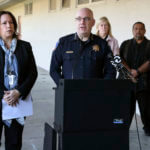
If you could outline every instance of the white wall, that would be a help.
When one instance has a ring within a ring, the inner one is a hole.
[[[14,13],[16,17],[21,16],[22,18],[22,39],[25,40],[30,41],[32,45],[37,64],[45,69],[49,70],[50,59],[52,51],[58,38],[62,36],[70,33],[75,32],[75,26],[74,17],[77,10],[82,7],[87,7],[91,8],[94,12],[94,14],[96,21],[102,16],[107,16],[112,24],[112,29],[113,35],[119,40],[119,44],[123,41],[129,38],[132,38],[132,26],[134,22],[139,21],[143,21],[146,26],[147,32],[146,36],[150,39],[150,22],[149,20],[150,16],[150,12],[149,8],[150,4],[150,0],[105,0],[102,2],[98,2],[86,5],[76,6],[76,0],[71,0],[71,8],[67,9],[60,9],[60,0],[57,0],[57,10],[52,12],[48,10],[49,8],[49,4],[48,0],[33,0],[33,15],[24,16],[24,2],[18,4],[7,9],[8,10]],[[96,31],[94,26],[93,33]]]

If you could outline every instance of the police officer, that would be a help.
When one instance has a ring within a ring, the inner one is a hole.
[[[58,86],[59,80],[60,78],[71,79],[82,79],[99,78],[110,79],[115,78],[115,70],[111,64],[108,56],[113,54],[112,53],[108,46],[106,41],[103,40],[99,37],[91,33],[91,30],[95,23],[95,21],[93,17],[93,11],[88,8],[82,8],[77,12],[75,20],[76,20],[77,28],[77,32],[73,34],[69,35],[66,36],[59,39],[59,42],[56,48],[53,52],[52,57],[50,68],[50,74],[52,78]]]

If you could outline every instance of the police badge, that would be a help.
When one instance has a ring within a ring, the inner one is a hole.
[[[99,45],[93,45],[93,51],[98,52],[100,49]]]

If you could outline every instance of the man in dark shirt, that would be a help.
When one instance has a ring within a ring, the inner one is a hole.
[[[63,78],[66,79],[86,79],[101,78],[110,79],[115,78],[115,70],[111,64],[108,55],[112,54],[112,53],[106,42],[97,36],[92,34],[91,31],[95,23],[92,10],[88,8],[82,8],[77,12],[75,20],[76,20],[77,28],[77,32],[73,34],[68,35],[59,39],[59,42],[56,48],[53,52],[52,57],[50,68],[50,74],[53,79],[58,86],[59,82],[59,79]]]
[[[135,94],[136,92],[136,99],[135,99],[132,100],[131,105],[131,120],[133,116],[135,111],[135,108],[136,100],[137,98],[138,102],[142,121],[144,125],[143,130],[144,128],[145,133],[150,136],[150,41],[146,39],[145,35],[144,37],[146,31],[144,23],[140,22],[136,22],[133,26],[133,34],[134,38],[123,42],[121,45],[120,50],[120,55],[121,57],[128,67],[128,69],[131,73],[133,77],[137,79],[136,88]]]

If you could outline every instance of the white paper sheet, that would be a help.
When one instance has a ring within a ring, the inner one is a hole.
[[[18,103],[17,106],[13,106],[13,107],[8,105],[5,101],[5,100],[2,99],[2,120],[13,119],[27,116],[31,116],[33,113],[33,111],[32,98],[30,93],[26,98],[27,99],[23,100],[20,97],[19,101],[19,105]]]

